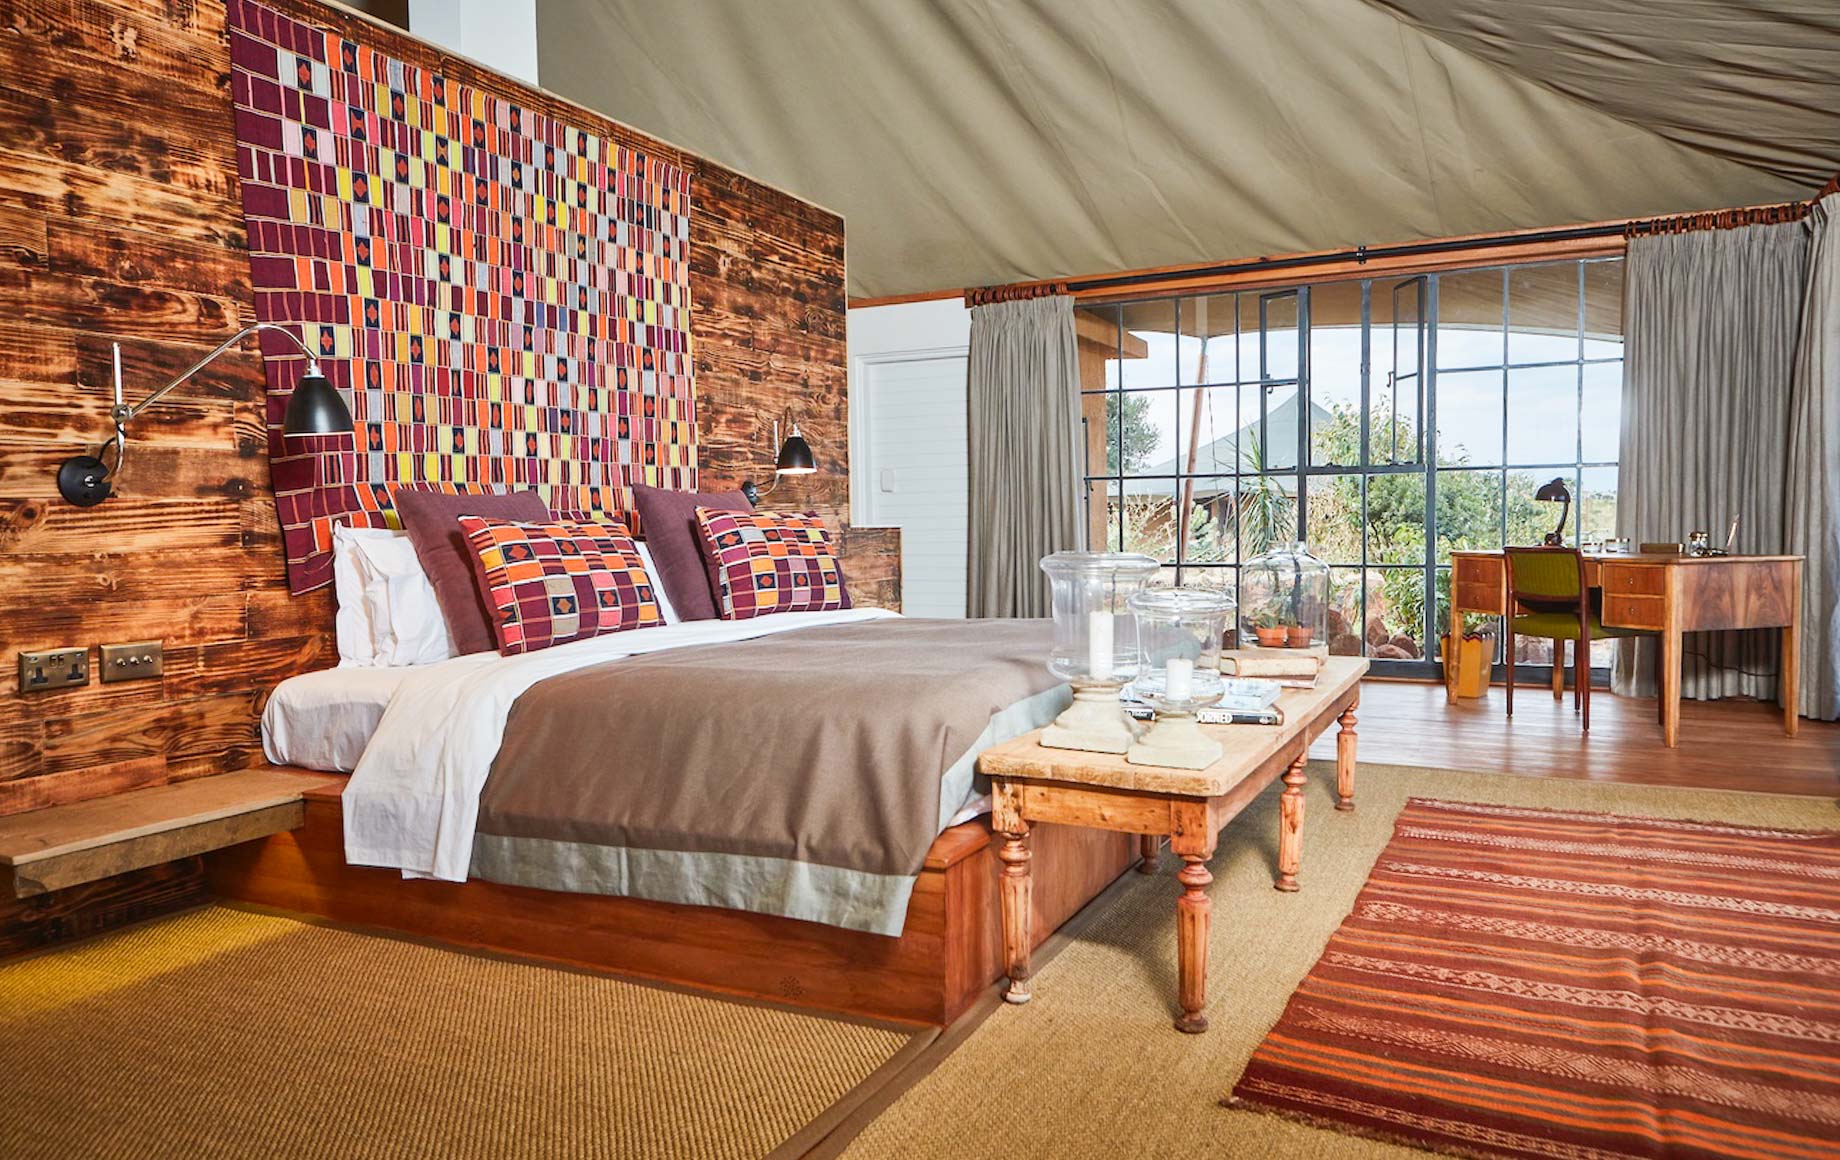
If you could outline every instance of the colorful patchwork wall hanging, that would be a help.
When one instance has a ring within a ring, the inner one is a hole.
[[[393,525],[391,493],[401,485],[476,492],[535,487],[559,518],[617,518],[636,528],[631,483],[692,490],[696,484],[688,264],[690,187],[682,168],[520,105],[515,98],[455,81],[247,0],[228,3],[238,162],[258,319],[294,325],[353,404],[354,438],[282,439],[280,425],[288,394],[304,366],[290,345],[265,335],[271,470],[292,590],[297,594],[330,582],[330,533],[334,524]]]

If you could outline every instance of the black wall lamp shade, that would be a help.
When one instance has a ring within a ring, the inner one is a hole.
[[[346,434],[353,431],[353,422],[349,409],[338,391],[323,374],[310,372],[302,376],[289,398],[284,417],[283,434],[289,437]]]
[[[795,425],[793,432],[781,445],[776,462],[776,474],[811,474],[816,472],[817,466],[812,449]]]

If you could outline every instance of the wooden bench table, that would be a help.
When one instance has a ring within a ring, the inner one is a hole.
[[[1307,749],[1331,722],[1340,721],[1337,751],[1337,809],[1353,809],[1358,683],[1369,667],[1364,657],[1330,657],[1313,690],[1286,690],[1279,700],[1285,724],[1204,726],[1225,747],[1223,758],[1204,770],[1187,770],[1130,764],[1123,756],[1043,747],[1037,731],[983,752],[977,768],[992,781],[994,829],[1003,837],[997,854],[1003,866],[1000,896],[1009,1003],[1026,1003],[1030,997],[1031,854],[1027,838],[1033,822],[1073,824],[1142,835],[1146,871],[1152,869],[1164,835],[1184,864],[1178,875],[1178,957],[1181,1016],[1174,1022],[1178,1031],[1205,1032],[1206,980],[1210,903],[1205,890],[1213,878],[1207,868],[1221,829],[1275,779],[1283,778],[1276,889],[1290,891],[1298,889]]]

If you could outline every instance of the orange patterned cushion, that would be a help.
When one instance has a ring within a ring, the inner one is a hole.
[[[711,565],[718,615],[725,620],[746,619],[778,612],[834,610],[851,607],[828,531],[817,513],[744,512],[697,508],[697,518]]]
[[[500,651],[507,656],[627,629],[655,627],[664,624],[651,582],[626,527],[620,523],[520,523],[463,515],[458,522],[473,552]]]

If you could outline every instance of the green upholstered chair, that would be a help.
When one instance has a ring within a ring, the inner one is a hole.
[[[1511,547],[1504,549],[1510,616],[1508,628],[1506,688],[1507,716],[1513,715],[1515,676],[1515,638],[1523,634],[1553,640],[1553,688],[1555,699],[1562,698],[1565,642],[1572,641],[1575,707],[1580,713],[1584,732],[1589,730],[1590,674],[1590,643],[1596,639],[1641,635],[1640,631],[1607,626],[1601,623],[1599,601],[1586,583],[1584,559],[1577,549],[1546,547]]]

